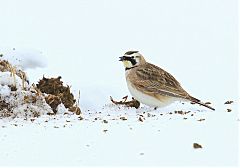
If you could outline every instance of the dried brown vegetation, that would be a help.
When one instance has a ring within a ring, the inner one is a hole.
[[[45,97],[47,103],[50,105],[54,112],[56,112],[56,110],[59,104],[63,103],[63,105],[71,111],[77,114],[78,115],[80,115],[81,111],[79,107],[76,104],[76,100],[73,95],[70,91],[70,87],[68,86],[64,86],[60,76],[56,78],[47,78],[43,77],[39,82],[38,81],[37,88],[43,93],[49,94]]]
[[[110,98],[111,102],[117,105],[123,105],[127,107],[135,107],[137,110],[140,106],[140,102],[133,98],[132,99],[131,101],[127,101],[128,96],[126,96],[122,98],[124,100],[118,101],[113,100],[113,99],[110,95]]]

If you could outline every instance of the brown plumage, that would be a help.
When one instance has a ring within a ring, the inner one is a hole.
[[[163,101],[163,100],[172,98],[189,100],[190,101],[199,104],[208,108],[212,110],[216,110],[215,109],[201,102],[200,100],[193,97],[189,94],[183,89],[178,81],[169,73],[159,67],[145,61],[144,57],[140,54],[137,52],[129,52],[125,53],[125,58],[129,54],[135,56],[131,56],[132,59],[136,59],[137,64],[135,65],[127,64],[125,62],[126,72],[126,78],[128,82],[131,86],[132,87],[141,92],[145,94]]]

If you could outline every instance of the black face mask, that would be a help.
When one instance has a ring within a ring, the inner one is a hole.
[[[135,61],[134,57],[123,56],[119,58],[121,59],[118,61],[130,61],[133,66],[137,64],[136,59]]]

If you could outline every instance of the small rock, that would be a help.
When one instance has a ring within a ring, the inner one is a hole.
[[[128,119],[125,117],[120,117],[121,120],[126,121]]]
[[[138,117],[140,118],[138,119],[141,123],[142,122],[144,121],[142,117]]]
[[[77,106],[72,106],[74,107],[70,107],[69,110],[69,111],[73,112],[77,115],[80,115],[81,113],[81,111],[79,107]]]
[[[107,124],[109,122],[107,120],[103,120],[103,123]]]
[[[234,102],[232,101],[227,101],[223,104],[232,104]]]
[[[194,143],[193,146],[194,149],[199,149],[203,148],[202,145],[198,144],[199,143]]]
[[[79,120],[83,120],[84,118],[81,116],[78,117]]]

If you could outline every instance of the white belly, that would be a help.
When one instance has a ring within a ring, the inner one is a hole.
[[[172,103],[178,99],[171,97],[168,96],[165,96],[163,100],[160,100],[156,98],[143,93],[139,91],[133,87],[132,86],[129,82],[127,82],[128,88],[131,94],[135,99],[144,104],[152,107],[163,107],[168,105]]]

